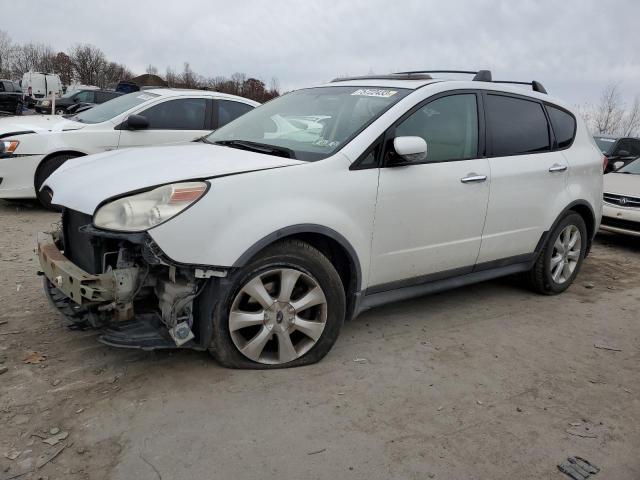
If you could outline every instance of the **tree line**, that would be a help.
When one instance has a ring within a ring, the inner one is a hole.
[[[615,83],[611,83],[603,89],[598,103],[594,105],[590,104],[586,104],[580,107],[579,110],[592,133],[599,134],[626,137],[634,137],[640,136],[640,96],[636,96],[631,103],[625,102],[620,92],[619,84]]]
[[[119,81],[132,79],[137,77],[126,65],[109,60],[101,48],[88,44],[75,44],[65,52],[60,51],[56,52],[51,46],[40,43],[15,44],[5,31],[0,30],[0,78],[21,79],[23,74],[28,71],[51,72],[58,74],[63,84],[67,86],[75,82],[86,85],[93,85],[102,88],[113,88]],[[164,75],[159,74],[157,68],[152,65],[148,65],[146,73],[160,76],[170,87],[204,89],[237,95],[263,102],[280,95],[278,81],[274,77],[268,86],[261,80],[242,73],[236,73],[228,77],[223,76],[207,77],[200,75],[193,71],[189,63],[184,62],[182,72],[176,72],[171,66],[167,67]]]

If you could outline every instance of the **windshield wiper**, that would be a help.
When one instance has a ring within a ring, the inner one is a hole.
[[[201,142],[209,144],[211,144],[213,143],[206,139],[209,135],[210,134],[206,134],[193,140],[192,142]]]
[[[261,153],[295,159],[296,157],[294,151],[288,148],[255,142],[242,140],[222,140],[214,142],[214,144],[219,145],[228,146],[232,148],[236,148]]]

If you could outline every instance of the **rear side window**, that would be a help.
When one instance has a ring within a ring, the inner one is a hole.
[[[436,99],[416,111],[396,127],[395,136],[418,136],[424,138],[427,144],[427,162],[433,162],[468,159],[477,157],[478,140],[478,122],[476,94],[459,94]]]
[[[74,98],[76,100],[80,102],[93,103],[94,103],[95,93],[92,91],[85,90],[78,93]]]
[[[547,110],[556,139],[558,149],[559,148],[564,148],[568,147],[572,144],[575,134],[576,126],[576,122],[573,116],[567,112],[557,108],[547,105]]]
[[[218,128],[223,126],[254,108],[250,105],[239,102],[223,100],[217,100],[218,108]]]
[[[505,156],[550,151],[550,144],[549,129],[542,105],[537,102],[511,97],[496,95],[486,95],[485,111],[489,125],[489,136],[492,146],[492,152],[494,156]]]
[[[188,98],[184,99],[169,100],[154,106],[140,113],[148,119],[150,129],[187,130],[205,130],[206,108],[206,99],[202,98]]]

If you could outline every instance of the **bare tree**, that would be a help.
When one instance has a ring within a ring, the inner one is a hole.
[[[166,69],[165,78],[168,87],[176,87],[179,82],[179,80],[178,76],[171,67],[168,66]]]
[[[54,71],[59,74],[61,80],[63,84],[68,85],[72,83],[73,77],[73,68],[69,56],[63,52],[59,52],[56,56],[54,62]]]
[[[197,75],[191,68],[189,62],[185,62],[183,72],[180,77],[180,82],[184,88],[198,88],[198,84]]]
[[[5,77],[9,77],[11,74],[11,66],[12,58],[14,51],[14,46],[10,37],[5,31],[0,30],[0,76]]]
[[[11,69],[15,77],[21,77],[23,73],[31,70],[34,71],[53,72],[54,68],[54,64],[55,54],[51,48],[43,44],[29,43],[21,46],[14,47],[12,56]]]
[[[619,92],[618,84],[613,83],[606,86],[601,95],[600,102],[595,110],[593,120],[595,129],[595,133],[604,134],[612,134],[617,133],[620,127],[624,113],[623,107]]]
[[[68,55],[70,59],[74,74],[77,80],[81,83],[89,85],[96,85],[106,68],[107,61],[103,52],[98,48],[89,44],[78,44],[71,48]]]
[[[147,67],[146,72],[147,74],[154,75],[158,75],[158,69],[154,66],[151,64],[150,63]]]
[[[629,137],[634,136],[640,134],[640,96],[636,96],[633,103],[631,107],[622,118],[620,132],[622,136]]]

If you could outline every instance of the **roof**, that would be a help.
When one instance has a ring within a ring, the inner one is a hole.
[[[261,104],[260,103],[250,99],[234,95],[214,91],[195,89],[164,88],[163,88],[146,88],[135,93],[152,93],[157,95],[178,97],[185,96],[192,96],[197,95],[214,98],[218,98],[238,101],[256,106]]]

